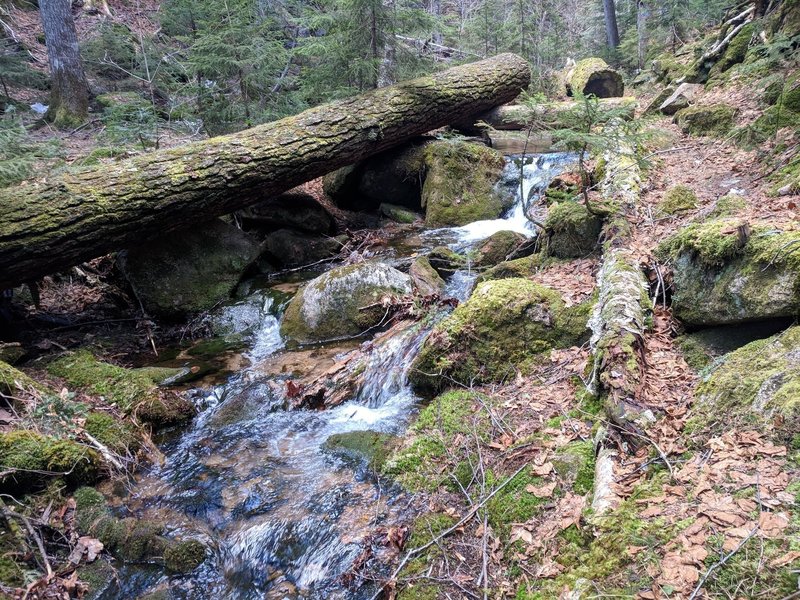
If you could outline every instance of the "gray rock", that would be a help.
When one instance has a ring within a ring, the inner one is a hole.
[[[312,233],[327,234],[333,230],[334,222],[331,216],[327,211],[312,195],[299,191],[290,191],[276,197],[260,202],[245,209],[240,213],[245,224],[272,229],[290,228]]]
[[[665,115],[673,115],[692,104],[696,96],[704,89],[702,84],[682,83],[675,90],[658,108],[658,111]]]
[[[265,256],[273,263],[282,267],[287,268],[308,265],[335,255],[342,249],[343,239],[302,233],[287,229],[281,229],[270,234],[267,238],[265,244]]]

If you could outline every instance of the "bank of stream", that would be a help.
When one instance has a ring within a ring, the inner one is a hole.
[[[262,314],[241,364],[248,364],[217,386],[192,391],[200,412],[190,428],[161,441],[164,462],[140,475],[120,511],[142,517],[152,517],[168,522],[172,534],[200,539],[208,547],[207,561],[190,575],[167,577],[160,569],[126,565],[120,568],[120,588],[107,591],[107,598],[132,597],[169,588],[173,596],[184,598],[367,598],[376,590],[367,583],[354,590],[343,579],[376,530],[406,518],[410,499],[396,484],[378,478],[365,462],[325,450],[325,441],[332,435],[365,430],[399,436],[404,433],[420,402],[407,383],[408,368],[434,320],[416,324],[391,337],[382,336],[372,347],[359,389],[349,401],[327,410],[287,410],[283,381],[288,377],[275,365],[291,363],[293,355],[306,362],[330,360],[353,348],[353,342],[332,347],[286,348],[279,331],[283,304],[261,289],[256,293]],[[536,229],[528,217],[534,217],[540,197],[551,179],[574,163],[568,153],[509,157],[505,178],[518,180],[515,204],[502,219],[475,222],[462,227],[426,230],[411,225],[376,259],[397,265],[442,244],[464,254],[495,232],[509,230],[533,237]],[[463,301],[468,297],[476,276],[468,264],[448,279],[444,295]]]

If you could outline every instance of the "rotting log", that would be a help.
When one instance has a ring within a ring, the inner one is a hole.
[[[494,129],[501,130],[520,130],[528,128],[532,123],[536,129],[559,127],[569,127],[569,123],[565,121],[569,114],[579,106],[575,101],[563,101],[565,102],[543,103],[532,107],[519,104],[507,104],[496,107],[479,116],[476,121],[476,126],[482,122]],[[632,120],[637,106],[636,98],[632,97],[599,99],[598,116],[600,122],[605,122],[612,116]]]
[[[300,114],[237,133],[146,154],[112,164],[78,170],[0,192],[0,290],[36,278],[120,248],[139,244],[159,235],[236,210],[401,143],[423,133],[512,100],[530,84],[529,63],[514,54],[502,54],[495,57],[311,109]]]
[[[624,84],[621,74],[599,58],[588,58],[580,61],[565,74],[565,90],[568,96],[573,96],[577,92],[587,95],[593,95],[600,98],[622,97],[624,93]]]

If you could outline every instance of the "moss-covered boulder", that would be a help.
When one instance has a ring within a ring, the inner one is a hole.
[[[588,96],[593,95],[599,98],[622,97],[624,93],[624,84],[621,74],[610,66],[603,60],[599,58],[588,58],[580,61],[571,69],[566,78],[566,90],[568,95],[573,95],[576,91]]]
[[[290,268],[307,265],[332,257],[341,251],[347,237],[332,237],[310,234],[287,229],[281,229],[267,235],[264,246],[264,256],[273,264],[286,268]]]
[[[518,248],[529,239],[521,233],[506,230],[497,232],[493,234],[480,243],[474,251],[474,255],[472,258],[472,266],[479,269],[491,267],[503,262]]]
[[[127,278],[146,311],[153,315],[170,319],[181,319],[192,313],[201,312],[230,297],[243,273],[259,254],[259,245],[245,233],[219,219],[195,225],[190,229],[171,233],[136,248],[132,248],[121,254],[119,262]]]
[[[97,360],[87,349],[63,355],[48,365],[48,372],[65,380],[69,386],[76,387],[92,394],[102,396],[109,402],[118,406],[123,412],[135,414],[139,419],[155,426],[167,426],[187,421],[195,415],[195,408],[193,404],[181,396],[173,392],[159,390],[151,374],[145,369],[129,369]]]
[[[323,444],[322,449],[331,453],[347,459],[366,463],[371,469],[380,470],[389,455],[398,442],[398,437],[390,434],[367,430],[363,430],[330,435]]]
[[[735,65],[744,61],[746,56],[749,45],[755,30],[755,24],[751,22],[745,25],[731,41],[723,54],[718,60],[711,70],[710,75],[712,77],[720,73],[723,73]]]
[[[441,277],[446,278],[450,277],[458,270],[466,268],[467,264],[467,260],[465,256],[459,254],[445,246],[440,246],[433,249],[427,256],[428,260],[431,265]]]
[[[796,317],[800,311],[800,254],[797,250],[800,245],[800,231],[781,232],[762,226],[752,228],[745,222],[732,217],[691,224],[660,244],[656,253],[663,259],[671,261],[674,272],[673,308],[676,316],[691,326],[720,325],[782,317]]]
[[[667,215],[674,215],[692,210],[697,207],[697,197],[693,190],[689,187],[684,185],[676,185],[667,190],[658,206],[660,212]]]
[[[313,195],[299,190],[292,190],[273,198],[266,199],[243,210],[240,214],[245,226],[270,229],[288,228],[316,234],[328,234],[333,230],[334,222],[332,217]]]
[[[466,384],[477,382],[502,381],[535,360],[536,356],[553,348],[570,346],[586,339],[589,303],[567,308],[558,292],[524,279],[500,279],[479,284],[470,298],[434,328],[424,343],[411,369],[410,380],[416,390],[428,396],[455,382]]]
[[[675,116],[675,121],[684,133],[702,136],[714,136],[719,137],[728,133],[733,127],[736,110],[731,106],[724,104],[714,104],[710,105],[694,105],[679,111]]]
[[[549,208],[544,226],[548,234],[548,251],[550,255],[560,258],[575,258],[585,256],[591,253],[597,248],[599,235],[603,223],[600,217],[591,213],[582,202],[572,201],[563,201],[555,204]]]
[[[708,215],[708,218],[715,219],[726,217],[733,217],[743,212],[747,207],[747,202],[743,196],[734,192],[729,193],[717,199],[711,211]]]
[[[387,310],[382,302],[392,297],[410,293],[412,289],[411,277],[385,264],[370,262],[364,262],[330,270],[307,284],[291,301],[287,307],[281,326],[281,334],[293,341],[305,344],[332,340],[359,335],[381,324]]]
[[[398,205],[387,203],[382,203],[379,208],[380,213],[386,218],[397,223],[404,224],[409,224],[414,222],[421,218],[418,214],[407,208]]]
[[[428,295],[441,293],[445,287],[445,282],[431,264],[428,257],[423,256],[415,259],[412,263],[409,269],[409,275],[413,282],[415,288],[421,295]]]
[[[77,570],[78,579],[88,587],[86,593],[83,597],[83,600],[98,600],[114,593],[118,593],[118,579],[116,569],[107,561],[101,558],[87,564],[81,565]]]
[[[50,478],[63,477],[68,484],[73,485],[92,483],[97,480],[103,467],[103,463],[98,453],[90,448],[71,440],[42,435],[36,432],[27,430],[14,430],[6,433],[0,433],[0,463],[3,467],[3,472],[0,476],[0,488],[9,489],[26,490],[32,487],[40,487]]]
[[[752,342],[724,356],[706,376],[697,389],[697,399],[687,427],[709,434],[719,433],[734,428],[754,428],[760,432],[765,432],[782,443],[789,443],[796,448],[800,446],[800,367],[800,326],[794,326],[770,338]]]
[[[517,278],[526,278],[531,276],[538,270],[556,259],[550,258],[543,253],[537,253],[526,257],[502,262],[484,272],[478,276],[477,283],[491,280]]]
[[[425,210],[425,223],[432,227],[459,226],[480,220],[498,218],[513,202],[513,198],[504,187],[498,185],[506,163],[501,153],[482,145],[458,140],[440,140],[429,144],[425,147],[424,156],[427,171],[422,191],[422,206]]]
[[[661,106],[676,90],[676,86],[666,86],[648,103],[643,112],[644,116],[654,115],[658,113]]]
[[[164,551],[164,563],[167,569],[173,572],[180,573],[188,573],[194,570],[204,562],[206,555],[206,548],[202,543],[196,540],[185,540],[169,545]]]

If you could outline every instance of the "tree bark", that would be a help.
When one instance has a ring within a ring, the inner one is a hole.
[[[637,19],[636,23],[637,29],[637,60],[639,69],[643,71],[646,60],[648,41],[648,31],[647,27],[648,9],[644,0],[638,0],[637,5]]]
[[[617,48],[620,43],[614,0],[603,0],[604,15],[607,39],[608,46],[612,48]]]
[[[311,109],[298,115],[240,132],[136,157],[109,165],[79,170],[0,192],[0,290],[44,275],[126,246],[136,245],[170,231],[231,212],[399,144],[415,136],[511,100],[530,84],[529,64],[514,54],[502,55]]]
[[[45,36],[51,79],[51,90],[50,101],[47,117],[58,127],[73,127],[82,123],[86,118],[88,110],[89,90],[80,55],[74,21],[71,9],[71,0],[40,0],[40,14]]]

